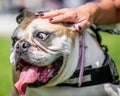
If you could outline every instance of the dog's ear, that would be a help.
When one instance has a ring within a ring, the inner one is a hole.
[[[35,14],[31,11],[29,11],[25,9],[25,10],[22,11],[16,18],[17,23],[19,24],[26,18],[33,16]]]

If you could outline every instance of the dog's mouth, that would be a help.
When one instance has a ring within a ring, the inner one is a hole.
[[[62,56],[58,58],[53,62],[53,63],[47,66],[42,67],[33,65],[33,64],[28,63],[22,59],[21,59],[17,65],[17,69],[20,70],[20,75],[19,79],[16,83],[15,86],[20,94],[25,94],[27,86],[32,87],[39,87],[44,85],[48,83],[51,79],[55,77],[59,71],[63,63],[63,56]]]

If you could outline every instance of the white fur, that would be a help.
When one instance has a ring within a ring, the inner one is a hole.
[[[120,96],[120,94],[118,94],[118,92],[113,91],[117,89],[117,86],[113,85],[112,87],[111,84],[102,84],[100,85],[92,86],[79,88],[67,87],[56,87],[40,88],[37,89],[33,88],[28,88],[28,90],[26,94],[26,96]],[[107,86],[108,86],[110,87],[106,87]],[[110,91],[109,88],[111,89]],[[118,89],[120,89],[119,87]],[[109,91],[108,93],[108,89]]]
[[[86,63],[85,67],[86,66],[92,65],[92,68],[96,68],[101,67],[104,61],[105,57],[103,51],[104,50],[101,50],[97,43],[95,41],[90,35],[88,32],[85,32],[84,37],[85,35],[85,39],[86,47],[87,47],[85,52],[86,56],[85,59],[85,65]]]
[[[52,79],[47,85],[48,86],[52,86],[62,82],[67,79],[73,74],[76,69],[78,64],[79,50],[79,35],[76,35],[75,43],[75,47],[71,47],[73,48],[70,54],[73,54],[71,55],[66,56],[66,54],[65,54],[64,58],[64,62],[62,67],[60,71],[56,77],[54,78],[56,79]],[[64,52],[62,53],[66,53],[65,51],[67,50],[61,50]]]

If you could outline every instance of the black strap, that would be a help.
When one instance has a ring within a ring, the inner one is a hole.
[[[82,83],[81,87],[90,86],[94,85],[101,84],[108,82],[111,83],[113,81],[109,66],[108,64],[107,66],[106,66],[99,68],[89,69],[88,71],[88,69],[84,71],[84,76],[89,75],[91,75],[91,81],[85,82]],[[58,84],[58,86],[65,86],[78,87],[78,83],[73,84],[65,83],[61,83],[63,84]],[[75,72],[77,73],[74,73],[71,79],[74,78],[78,78],[79,74],[79,72]]]
[[[94,25],[93,25],[90,27],[92,30],[104,32],[111,34],[116,34],[120,35],[120,30],[114,29],[109,29],[98,26]]]
[[[102,47],[104,51],[107,52],[108,52],[108,50],[107,46],[102,44],[102,38],[99,32],[101,31],[99,27],[95,25],[92,25],[90,28],[93,32],[94,33],[96,38],[98,42],[101,47],[101,49]]]
[[[116,29],[111,29],[105,28],[98,26],[97,26],[93,24],[90,26],[90,28],[93,32],[94,33],[97,40],[101,47],[107,52],[108,52],[108,50],[107,46],[102,44],[101,41],[102,43],[102,38],[99,32],[102,32],[111,34],[115,34],[120,35],[120,30]]]
[[[117,70],[113,61],[109,56],[109,54],[108,56],[105,52],[106,58],[104,62],[102,67],[98,68],[91,68],[91,66],[86,68],[85,67],[84,76],[89,75],[91,76],[91,81],[83,82],[81,86],[80,87],[90,86],[100,84],[108,83],[119,84],[119,80],[118,80],[119,78]],[[68,86],[75,87],[79,87],[78,84],[79,83],[73,83],[75,84],[69,83],[62,83],[57,85],[58,86]],[[75,71],[74,74],[69,78],[71,79],[78,78],[79,76],[79,70]]]

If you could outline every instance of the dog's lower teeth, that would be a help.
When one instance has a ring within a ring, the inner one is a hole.
[[[46,71],[50,72],[50,69],[49,69]]]

